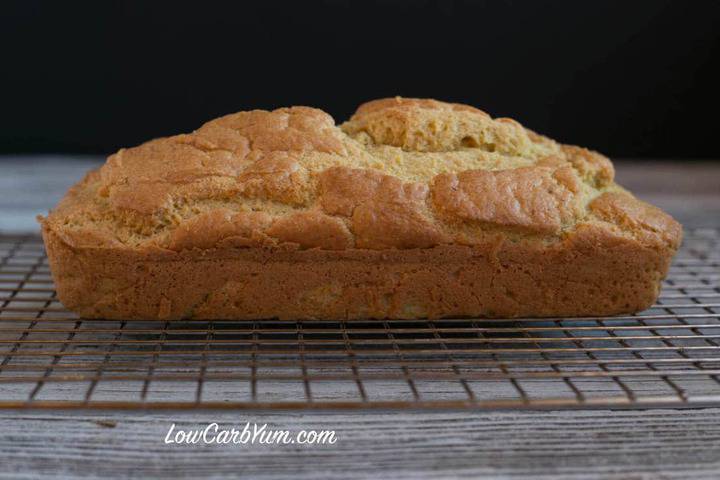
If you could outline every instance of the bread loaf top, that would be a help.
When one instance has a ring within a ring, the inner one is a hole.
[[[630,239],[652,247],[676,249],[681,239],[681,226],[661,210],[640,201],[615,184],[613,166],[605,156],[583,148],[561,144],[529,130],[510,118],[493,118],[477,108],[425,99],[392,98],[373,101],[360,106],[350,120],[337,127],[332,117],[318,109],[301,107],[239,112],[210,121],[192,133],[153,140],[110,156],[104,166],[87,174],[42,222],[71,246],[149,250],[209,249],[222,246],[375,250],[425,248],[446,244],[475,245],[499,236],[510,241],[555,242],[568,238],[581,228]]]

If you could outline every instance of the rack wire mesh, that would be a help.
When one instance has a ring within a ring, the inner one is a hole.
[[[655,307],[638,314],[615,317],[499,320],[473,319],[358,321],[123,321],[82,319],[67,311],[56,298],[41,239],[34,236],[0,238],[0,408],[265,408],[269,409],[346,408],[485,408],[688,407],[720,404],[720,229],[689,230]]]

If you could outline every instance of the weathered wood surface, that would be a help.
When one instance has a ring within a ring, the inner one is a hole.
[[[328,413],[306,414],[218,413],[46,413],[0,412],[0,456],[3,478],[272,478],[291,477],[296,479],[355,478],[524,478],[573,479],[606,478],[626,479],[717,478],[720,471],[720,411],[716,409],[677,411],[631,411],[497,412],[484,413],[456,412],[426,414],[422,412],[353,414]],[[302,429],[335,429],[339,440],[333,445],[307,447],[244,445],[167,445],[162,442],[171,423],[187,430],[217,421],[222,427],[242,426],[246,421],[268,423],[268,427],[296,431]]]
[[[297,479],[344,478],[548,478],[571,479],[598,478],[720,478],[720,409],[643,411],[459,412],[247,412],[126,412],[0,411],[0,478],[293,478]],[[618,164],[618,179],[643,198],[664,207],[688,226],[716,226],[720,220],[720,167],[707,163],[638,163]],[[34,215],[45,211],[97,158],[59,164],[50,159],[18,158],[0,162],[0,231],[34,231]],[[201,428],[210,422],[239,427],[249,421],[295,432],[302,429],[336,430],[338,443],[324,446],[208,445],[182,446],[163,444],[163,439],[172,422],[185,429]],[[170,399],[183,384],[162,383],[156,393]],[[79,387],[70,383],[57,385],[69,398],[78,393]],[[101,394],[111,398],[124,388],[119,383]],[[217,384],[219,399],[236,387]],[[433,385],[438,396],[450,395],[441,384]],[[323,395],[342,396],[342,392],[326,391]],[[12,386],[8,385],[3,395],[12,394]]]

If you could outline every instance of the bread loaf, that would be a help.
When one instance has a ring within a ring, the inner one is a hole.
[[[505,118],[493,118],[474,107],[431,100],[392,98],[365,103],[348,121],[338,126],[325,112],[307,106],[235,113],[210,121],[192,133],[158,139],[112,154],[100,169],[89,172],[40,223],[60,301],[84,317],[122,319],[302,319],[563,316],[607,315],[641,310],[652,304],[681,240],[682,227],[664,212],[637,199],[615,183],[613,165],[605,156],[583,148],[560,144]]]

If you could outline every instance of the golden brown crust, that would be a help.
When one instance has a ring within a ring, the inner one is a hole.
[[[370,170],[354,169],[342,167],[333,167],[319,174],[319,186],[320,204],[327,214],[349,217],[356,240],[356,247],[382,250],[390,248],[424,248],[449,242],[449,238],[424,214],[425,204],[428,192],[427,185],[416,183],[404,183],[398,178]]]
[[[405,150],[428,152],[450,151],[465,147],[470,148],[480,148],[505,154],[519,154],[527,149],[532,143],[527,133],[520,124],[510,119],[493,120],[488,114],[472,107],[423,99],[406,99],[397,98],[374,101],[361,106],[344,128],[349,133],[365,132],[377,143],[399,147]]]
[[[545,167],[522,167],[512,170],[495,171],[477,170],[469,170],[455,174],[442,174],[434,178],[432,188],[433,202],[437,211],[454,220],[479,223],[543,234],[557,234],[562,226],[568,224],[581,214],[581,207],[577,194],[579,189],[565,167],[554,171]],[[567,180],[563,176],[570,176]]]
[[[682,226],[670,216],[658,208],[637,199],[625,192],[605,192],[591,202],[589,206],[590,211],[597,217],[618,227],[623,231],[628,232],[643,243],[653,245],[670,250],[675,250],[679,247],[682,236]]]
[[[352,316],[535,315],[615,313],[639,308],[651,302],[681,238],[681,226],[665,213],[636,199],[615,184],[612,162],[596,152],[559,143],[528,130],[512,119],[495,119],[473,107],[430,100],[393,98],[373,101],[359,107],[352,119],[338,127],[328,114],[308,106],[236,113],[210,121],[194,132],[156,140],[113,154],[99,171],[89,173],[42,223],[59,294],[66,305],[90,316],[179,318],[187,315],[231,318]],[[252,306],[252,295],[279,294],[275,314],[270,306]],[[104,286],[96,292],[81,294],[93,281]],[[250,279],[256,268],[266,268],[259,283]],[[618,287],[603,286],[592,278],[618,282]],[[158,288],[142,276],[153,270]],[[284,276],[307,275],[306,283]],[[574,292],[575,298],[561,300],[562,292]],[[176,276],[181,274],[191,278],[185,285]]]
[[[585,205],[603,191],[614,188],[612,166],[605,157],[581,148],[561,145],[527,130],[511,119],[495,119],[472,107],[429,100],[397,99],[376,100],[360,107],[351,120],[338,129],[330,116],[316,109],[300,107],[236,113],[208,122],[195,132],[152,141],[112,155],[98,173],[90,176],[73,190],[46,222],[61,229],[63,237],[74,246],[119,245],[128,248],[209,248],[208,237],[218,241],[232,237],[248,238],[247,223],[224,222],[211,238],[194,225],[204,216],[240,214],[249,211],[262,211],[271,219],[253,226],[254,237],[275,245],[290,241],[284,226],[299,213],[319,210],[338,219],[325,221],[325,225],[345,223],[352,237],[338,242],[338,229],[321,229],[317,234],[292,243],[306,248],[426,248],[456,241],[475,243],[497,227],[530,235],[550,237],[571,229],[589,215]]]
[[[275,238],[282,243],[295,244],[302,248],[318,248],[330,250],[341,250],[353,248],[353,238],[344,222],[339,218],[316,211],[308,211],[295,213],[276,220],[266,232],[270,236]]]
[[[223,240],[232,238],[236,240],[242,239],[245,246],[262,246],[264,240],[260,233],[268,228],[272,222],[271,218],[263,212],[241,212],[235,213],[229,210],[218,209],[209,211],[192,218],[170,233],[169,238],[161,243],[171,250],[176,251],[191,249],[213,249]]]

